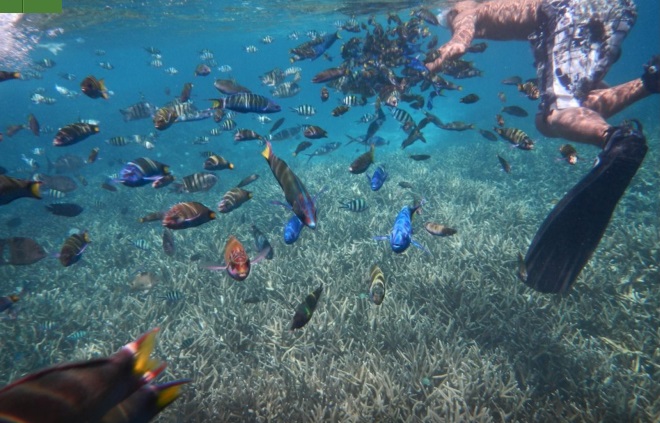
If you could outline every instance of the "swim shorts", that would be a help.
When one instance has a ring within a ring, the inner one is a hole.
[[[541,111],[545,117],[552,110],[579,107],[592,89],[597,88],[611,65],[617,61],[620,55],[622,42],[634,24],[637,14],[633,0],[547,0],[542,3],[539,13],[540,28],[529,37],[532,44],[541,94]]]

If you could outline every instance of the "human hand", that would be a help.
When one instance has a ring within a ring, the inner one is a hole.
[[[450,41],[445,44],[438,49],[438,57],[432,62],[426,64],[427,69],[431,72],[437,72],[441,67],[444,61],[450,59],[456,58],[462,56],[466,51],[466,47],[463,43],[455,41]]]

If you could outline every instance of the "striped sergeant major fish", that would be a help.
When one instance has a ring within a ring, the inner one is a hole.
[[[263,96],[257,94],[246,92],[235,93],[224,98],[211,100],[213,109],[227,109],[241,113],[273,113],[281,111],[281,106]]]
[[[122,115],[125,122],[149,118],[153,116],[157,109],[154,105],[146,101],[142,101],[123,109],[118,109]]]
[[[368,206],[365,200],[361,198],[357,198],[346,202],[340,202],[340,208],[348,210],[354,212],[362,212],[366,210]]]
[[[167,291],[164,295],[157,297],[164,300],[168,303],[172,304],[173,303],[177,303],[185,299],[185,295],[180,291],[176,290]]]
[[[157,107],[147,101],[141,101],[123,109],[118,109],[124,119],[124,122],[129,122],[134,120],[145,119],[152,117],[156,113]]]
[[[295,82],[291,81],[287,81],[279,84],[275,86],[275,88],[271,90],[271,94],[275,97],[280,98],[287,98],[292,97],[298,94],[301,90],[300,86]]]
[[[146,251],[150,250],[151,246],[150,246],[149,242],[143,239],[138,239],[130,241],[132,245],[141,250]]]
[[[297,107],[291,107],[290,109],[294,112],[302,116],[308,117],[312,116],[316,114],[316,109],[312,105],[306,104],[304,104]]]
[[[268,139],[271,141],[282,141],[294,137],[299,134],[303,127],[299,125],[283,129],[273,134],[268,134]]]
[[[391,106],[390,105],[390,110],[393,117],[401,124],[403,128],[407,128],[410,126],[415,124],[411,115],[406,110]]]
[[[392,230],[389,235],[383,236],[377,236],[372,239],[377,240],[389,240],[391,248],[395,253],[402,253],[412,244],[423,251],[430,254],[428,250],[416,241],[412,239],[413,230],[412,227],[412,215],[423,205],[424,199],[418,203],[412,206],[405,205],[396,217]]]

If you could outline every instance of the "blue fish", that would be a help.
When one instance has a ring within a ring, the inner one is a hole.
[[[377,236],[372,239],[377,240],[389,240],[392,250],[396,253],[402,253],[412,244],[423,251],[430,254],[430,252],[423,246],[412,239],[412,215],[420,208],[424,201],[421,201],[418,205],[410,206],[404,206],[396,217],[391,233],[386,236]]]
[[[375,171],[371,177],[367,173],[367,177],[370,182],[370,184],[372,191],[378,191],[382,187],[388,176],[387,172],[385,171],[383,167],[379,166]]]
[[[287,222],[284,228],[284,239],[286,244],[292,244],[298,239],[301,232],[305,225],[298,217],[294,214]]]
[[[333,45],[336,40],[340,38],[339,34],[340,33],[336,32],[332,34],[327,34],[323,37],[323,41],[311,47],[315,54],[309,59],[314,60],[322,55],[328,49]]]
[[[139,158],[125,164],[119,173],[119,179],[113,180],[129,187],[137,187],[149,184],[170,174],[169,166],[151,159],[145,158]]]
[[[413,69],[423,74],[424,75],[429,72],[428,71],[428,70],[424,64],[424,63],[415,57],[407,56],[408,61],[404,64],[405,67]]]

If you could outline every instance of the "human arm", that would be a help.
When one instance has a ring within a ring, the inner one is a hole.
[[[474,38],[479,38],[495,40],[524,40],[536,29],[538,20],[538,12],[541,0],[495,0],[483,3],[477,3],[470,0],[457,3],[448,13],[447,22],[452,32],[452,39],[437,50],[437,57],[434,61],[427,64],[427,68],[432,72],[438,71],[445,60],[458,58],[464,54]]]

